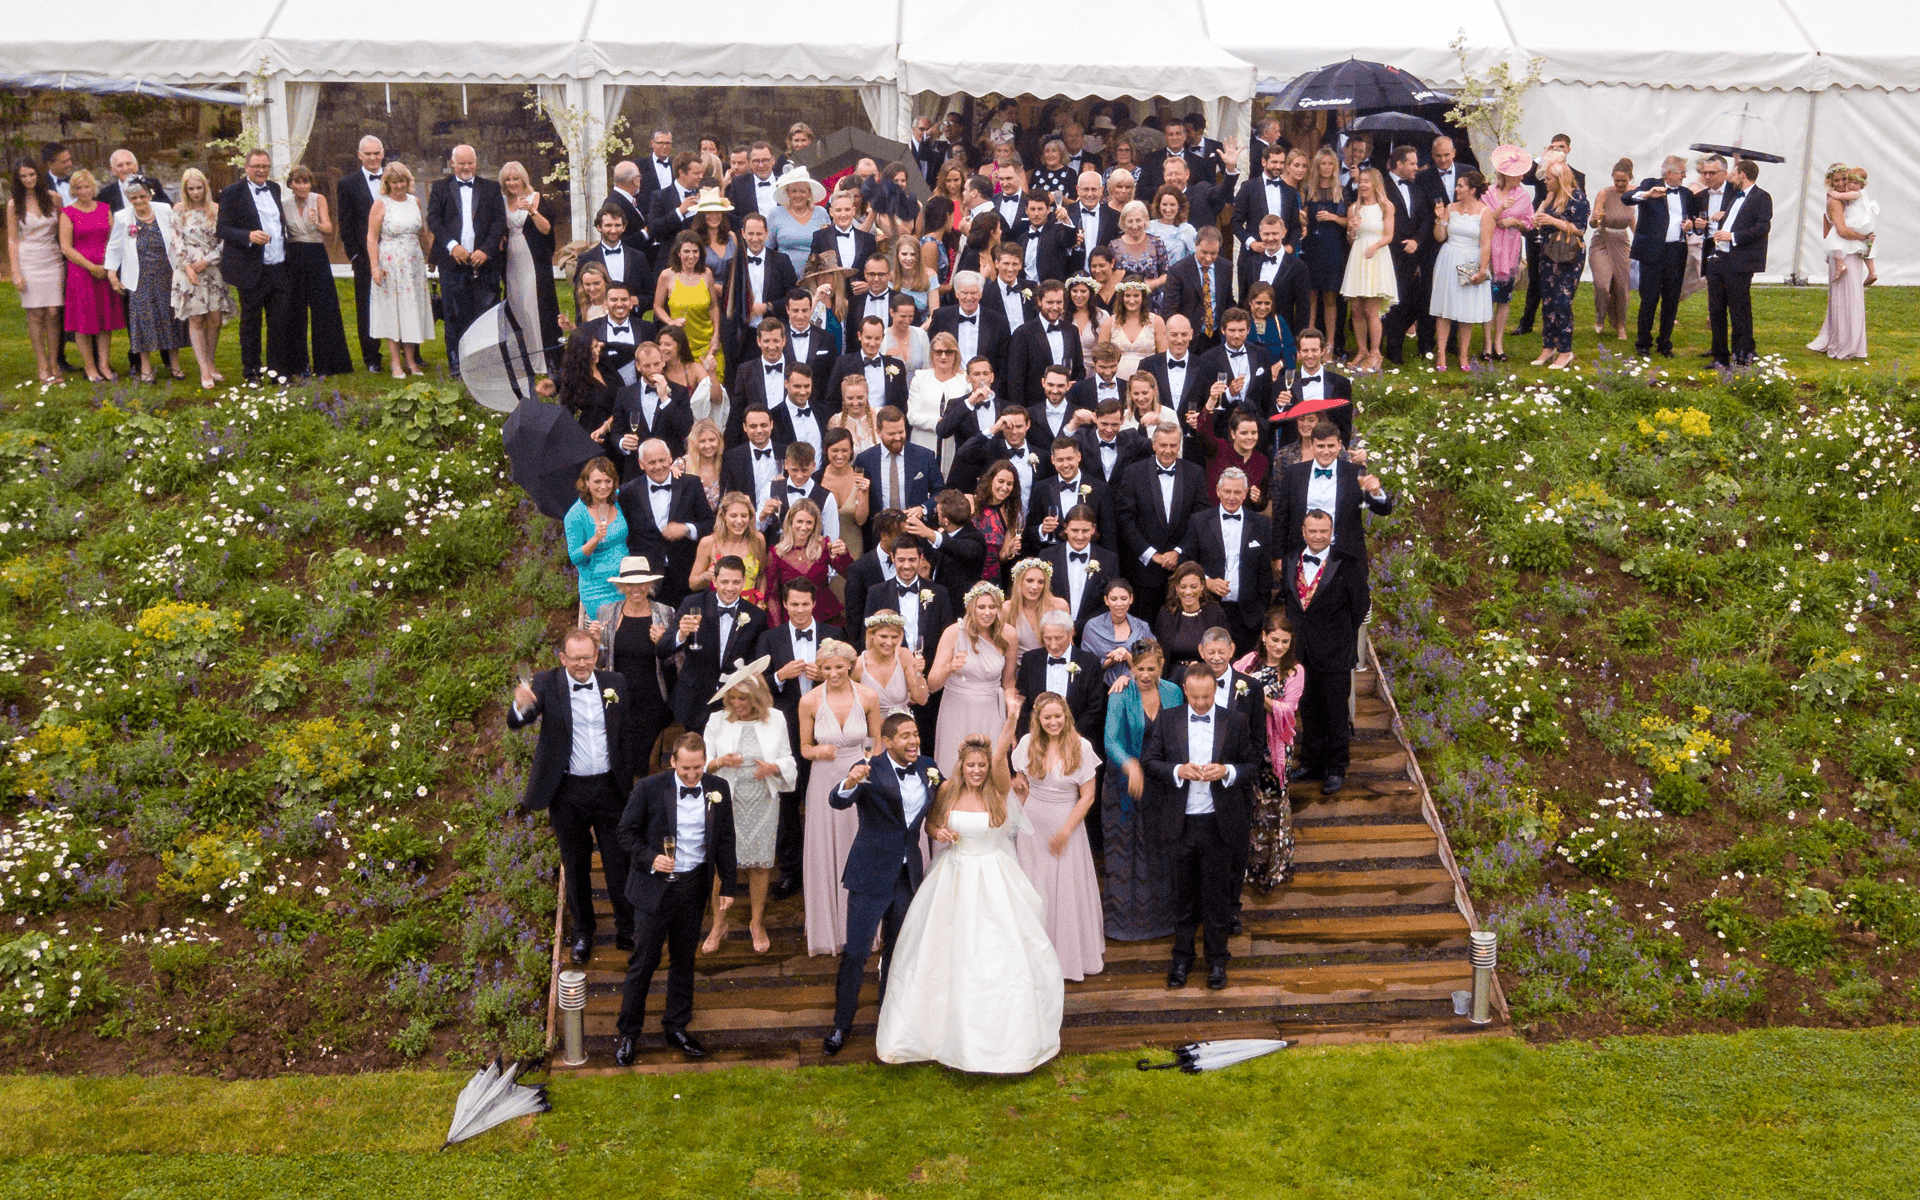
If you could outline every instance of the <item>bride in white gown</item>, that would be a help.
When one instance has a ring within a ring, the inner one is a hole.
[[[889,1064],[932,1060],[968,1072],[1004,1074],[1026,1073],[1059,1053],[1065,986],[1058,960],[1042,923],[1042,901],[1014,855],[1013,837],[1030,830],[1017,800],[1009,798],[1008,750],[1018,718],[1011,712],[996,745],[975,734],[962,741],[953,776],[941,784],[926,823],[930,836],[946,845],[925,875],[901,928],[878,1021],[877,1056]]]

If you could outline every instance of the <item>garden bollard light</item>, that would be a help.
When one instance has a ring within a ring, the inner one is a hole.
[[[1489,931],[1475,931],[1470,934],[1470,963],[1473,969],[1471,1012],[1468,1019],[1475,1024],[1491,1023],[1490,1005],[1493,976],[1497,955],[1497,935]]]
[[[563,1064],[570,1066],[580,1066],[588,1060],[584,1050],[584,1012],[587,996],[586,974],[579,970],[562,971],[559,977],[558,1000],[562,1015],[562,1029],[564,1049]]]

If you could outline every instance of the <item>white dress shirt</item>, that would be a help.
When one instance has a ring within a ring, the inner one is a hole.
[[[740,615],[739,608],[741,602],[737,600],[733,605],[718,604],[716,596],[716,606],[719,641],[719,655],[723,660],[735,627]]]
[[[1067,583],[1069,595],[1070,611],[1076,618],[1080,612],[1085,590],[1088,580],[1092,549],[1091,543],[1086,550],[1075,551],[1069,545],[1067,553]]]
[[[1044,325],[1051,363],[1057,365],[1063,365],[1067,362],[1066,347],[1066,321],[1046,322]]]
[[[1327,556],[1331,553],[1331,544],[1327,551],[1317,552],[1308,549],[1303,551],[1298,573],[1299,584],[1309,587],[1316,585]]]
[[[749,461],[755,481],[755,502],[756,506],[766,501],[769,487],[773,480],[783,473],[779,461],[780,455],[770,440],[765,447],[757,447],[749,443]]]
[[[918,619],[919,592],[925,583],[917,578],[909,589],[897,597],[898,610],[905,626],[903,644],[910,650],[920,650],[920,623]]]
[[[1251,370],[1250,353],[1244,342],[1238,350],[1223,346],[1231,378],[1243,378],[1248,376]]]
[[[1017,447],[1009,445],[1009,461],[1020,482],[1020,506],[1022,512],[1030,512],[1033,486],[1035,480],[1036,466],[1028,461],[1029,454],[1034,454],[1030,445],[1024,444]]]
[[[792,623],[788,627],[793,659],[811,664],[816,661],[820,633],[817,622],[811,622],[804,628]],[[798,682],[800,695],[805,696],[815,683],[803,673],[792,682]]]
[[[1026,240],[1024,251],[1024,258],[1025,268],[1029,277],[1038,279],[1040,275],[1037,257],[1041,242],[1040,231],[1035,229],[1030,231]]]
[[[1101,459],[1101,474],[1105,479],[1112,480],[1117,466],[1118,445],[1116,440],[1112,442],[1101,440],[1096,435],[1096,447]]]
[[[959,365],[964,369],[965,365],[978,355],[980,316],[981,310],[977,308],[972,315],[962,311],[956,325],[955,335],[959,348]]]
[[[676,791],[676,840],[674,858],[674,869],[676,873],[690,872],[706,862],[706,823],[705,818],[706,798],[701,786],[688,788],[675,773],[672,780]]]
[[[885,355],[879,355],[869,358],[862,355],[862,372],[868,386],[869,397],[882,398],[886,395]]]
[[[1233,602],[1239,599],[1241,576],[1240,564],[1247,522],[1244,505],[1239,512],[1230,513],[1222,506],[1218,508],[1222,540],[1225,552],[1224,577],[1229,588],[1223,600]]]
[[[810,403],[805,409],[796,408],[790,400],[784,401],[796,441],[803,442],[813,447],[816,453],[816,461],[824,462],[823,433],[819,410]]]
[[[1072,650],[1070,646],[1065,654],[1056,659],[1050,653],[1047,661],[1045,690],[1064,697],[1066,697],[1071,677],[1066,667],[1071,661]]]
[[[1725,219],[1718,225],[1717,229],[1732,232],[1738,215],[1747,198],[1747,193],[1743,192],[1727,207]],[[1737,244],[1737,235],[1732,235],[1727,243],[1721,246],[1722,251],[1730,249]]]
[[[1169,382],[1169,396],[1161,398],[1164,406],[1173,406],[1178,404],[1185,390],[1187,374],[1191,360],[1190,351],[1188,356],[1184,356],[1177,360],[1170,357],[1166,360],[1166,369]]]
[[[773,178],[770,174],[765,180],[754,176],[754,192],[757,209],[763,216],[769,215],[778,204],[776,197]]]
[[[673,489],[673,481],[671,477],[664,483],[656,483],[648,476],[647,481],[649,506],[654,518],[656,530],[663,531],[668,523]]]
[[[1405,211],[1411,215],[1415,213],[1411,191],[1411,181],[1403,179],[1395,175],[1389,175],[1390,180],[1397,188],[1405,205]]]
[[[786,361],[782,358],[769,362],[763,358],[758,361],[763,378],[767,405],[771,411],[772,407],[785,401],[785,381]]]
[[[1296,381],[1299,387],[1299,401],[1324,399],[1325,391],[1324,367],[1322,371],[1311,375],[1302,375],[1297,377]]]
[[[902,764],[889,753],[884,756],[888,765],[892,768],[900,790],[903,814],[906,826],[910,828],[926,806],[927,800],[926,787],[920,776],[910,770],[911,764]],[[843,781],[838,789],[840,796],[852,795],[857,785]],[[908,854],[903,856],[903,863],[908,861],[913,849],[909,847]]]
[[[371,199],[378,201],[381,197],[381,174],[368,172],[363,169],[361,173]]]
[[[855,260],[857,244],[856,229],[850,226],[844,230],[832,225],[834,242],[841,266],[860,271],[865,265]]]
[[[476,186],[472,180],[462,181],[456,177],[454,183],[461,213],[460,236],[450,247],[463,245],[471,248],[475,240],[475,231],[473,215],[474,195]]]
[[[766,255],[772,251],[765,246],[759,255],[747,254],[746,273],[750,288],[749,308],[752,304],[765,303],[765,283]]]
[[[1044,420],[1046,424],[1049,440],[1063,435],[1072,410],[1064,398],[1057,404],[1043,403],[1042,407]]]
[[[603,254],[603,265],[611,282],[625,283],[625,248],[623,244],[608,246],[603,243],[601,247]]]
[[[891,288],[878,292],[864,295],[859,313],[848,321],[849,328],[857,330],[867,316],[877,317],[885,326],[890,324],[889,306],[894,294]]]
[[[656,157],[651,160],[651,166],[655,173],[658,188],[663,190],[673,186],[674,182],[672,172],[671,159],[663,159]]]
[[[1187,763],[1194,765],[1207,765],[1213,762],[1215,725],[1221,718],[1223,708],[1217,701],[1207,714],[1196,714],[1189,707],[1187,749]],[[1210,782],[1193,780],[1188,782],[1185,809],[1186,815],[1211,815],[1216,811]]]
[[[1001,299],[1010,330],[1016,329],[1026,321],[1024,299],[1021,294],[1021,285],[1017,283],[1010,285],[996,281],[993,286],[996,293]]]
[[[269,235],[270,240],[261,247],[263,264],[274,265],[283,262],[285,257],[285,244],[281,211],[268,185],[252,185],[249,180],[249,186],[260,225],[261,230]]]
[[[1321,468],[1316,460],[1310,460],[1309,485],[1307,492],[1307,506],[1308,510],[1317,509],[1333,515],[1335,510],[1339,469],[1339,459],[1329,468]],[[1334,474],[1330,479],[1315,473],[1321,470],[1332,470]]]
[[[563,670],[560,675],[568,690],[572,720],[572,733],[568,773],[577,776],[592,776],[604,774],[610,770],[606,734],[605,700],[596,674],[584,684],[579,683]]]

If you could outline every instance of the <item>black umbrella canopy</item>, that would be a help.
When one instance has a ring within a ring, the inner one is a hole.
[[[525,490],[543,514],[560,520],[578,498],[576,485],[581,467],[606,451],[585,432],[571,413],[559,405],[532,398],[521,403],[503,425],[503,442],[510,461],[510,477]]]
[[[908,192],[915,199],[924,202],[931,194],[922,172],[915,168],[910,146],[854,127],[845,127],[817,140],[810,146],[794,155],[794,159],[807,167],[815,179],[825,180],[838,173],[849,170],[863,157],[872,158],[878,167],[884,167],[890,162],[900,162],[907,165]]]
[[[1288,84],[1271,107],[1292,111],[1313,111],[1329,109],[1401,109],[1442,100],[1443,96],[1406,71],[1390,65],[1354,58],[1305,73]]]
[[[1366,115],[1355,120],[1349,128],[1355,130],[1412,133],[1439,135],[1442,131],[1439,126],[1425,119],[1411,114],[1390,111]]]

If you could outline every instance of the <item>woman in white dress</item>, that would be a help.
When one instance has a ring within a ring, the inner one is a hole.
[[[894,951],[876,1036],[877,1057],[888,1063],[936,1061],[956,1070],[1011,1075],[1028,1072],[1059,1053],[1065,978],[1042,921],[1042,901],[1014,854],[1013,838],[1032,835],[1017,800],[1010,800],[1007,756],[1018,714],[1009,713],[994,744],[978,733],[964,739],[954,772],[939,786],[925,823],[932,837],[947,846],[928,869],[904,921]]]
[[[404,163],[389,162],[382,174],[381,194],[369,211],[367,253],[373,265],[368,324],[369,336],[388,341],[391,374],[396,378],[425,373],[417,352],[420,345],[432,337],[434,328],[425,254],[431,236],[425,225],[418,200],[411,193],[414,178]]]
[[[523,164],[510,161],[502,165],[499,178],[508,227],[505,273],[505,298],[510,310],[530,344],[529,366],[536,373],[546,373],[545,356],[540,347],[544,340],[540,300],[538,264],[528,239],[527,227],[530,223],[537,234],[551,234],[551,222],[540,210],[540,196],[533,189]]]
[[[1348,214],[1348,236],[1350,243],[1347,265],[1340,292],[1352,302],[1356,349],[1351,365],[1357,372],[1379,372],[1382,362],[1382,314],[1398,300],[1397,285],[1390,250],[1394,235],[1394,211],[1384,198],[1384,183],[1378,170],[1371,168],[1356,173],[1357,192]]]
[[[942,448],[937,426],[948,405],[969,395],[971,390],[959,354],[957,339],[952,334],[938,333],[931,340],[929,352],[930,365],[912,375],[908,388],[907,419],[911,441],[939,454]]]
[[[1101,324],[1097,341],[1113,343],[1122,353],[1117,373],[1118,379],[1128,379],[1135,374],[1142,359],[1166,349],[1164,320],[1148,308],[1151,294],[1144,279],[1136,275],[1127,277],[1117,291],[1115,312]]]
[[[737,863],[748,880],[750,912],[749,931],[755,953],[766,954],[772,946],[764,925],[764,912],[774,865],[780,792],[790,791],[797,785],[797,762],[788,739],[786,719],[775,707],[762,674],[771,660],[763,656],[722,680],[716,699],[722,707],[710,715],[704,733],[709,757],[706,770],[726,780],[733,798]],[[717,951],[727,932],[727,912],[716,907],[715,921],[700,951],[709,955]],[[719,878],[714,879],[714,897],[718,897]]]
[[[1469,370],[1472,328],[1483,325],[1492,319],[1490,256],[1493,228],[1492,210],[1480,198],[1486,190],[1485,179],[1476,172],[1466,171],[1456,181],[1454,203],[1444,207],[1435,201],[1434,235],[1443,243],[1437,254],[1432,277],[1430,311],[1437,323],[1435,370],[1446,372],[1449,335],[1454,325],[1458,327],[1457,363],[1462,371]]]

